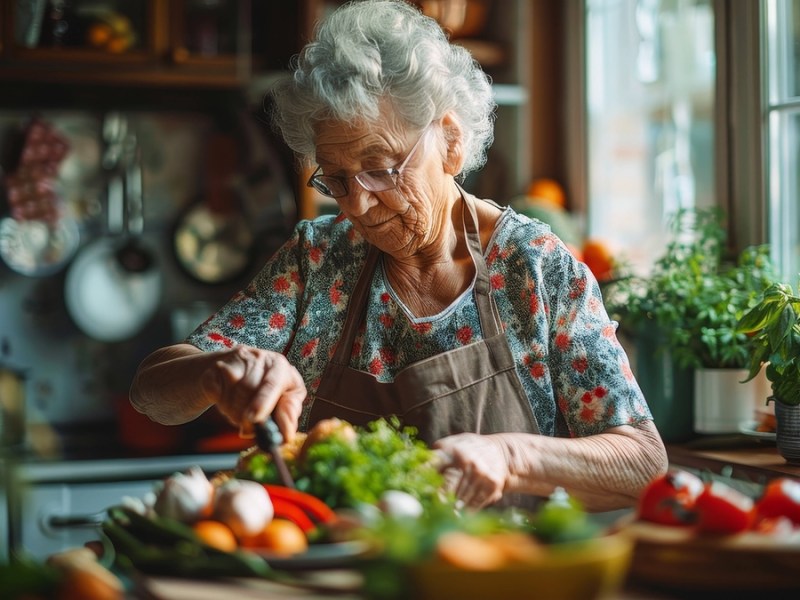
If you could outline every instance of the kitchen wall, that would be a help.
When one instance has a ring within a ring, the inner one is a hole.
[[[26,409],[29,426],[42,422],[57,429],[83,425],[116,423],[115,401],[124,401],[137,364],[152,350],[180,338],[243,285],[286,235],[295,217],[291,167],[287,168],[285,154],[276,148],[265,126],[245,110],[223,121],[207,114],[186,112],[123,112],[129,131],[135,131],[141,155],[144,223],[143,243],[154,253],[161,283],[160,297],[154,314],[132,335],[111,342],[94,339],[78,326],[65,296],[71,269],[92,246],[122,226],[113,203],[109,204],[110,173],[101,163],[108,145],[103,139],[103,126],[109,114],[86,111],[45,111],[37,115],[66,137],[71,149],[59,169],[57,182],[66,217],[75,221],[80,232],[80,245],[67,263],[53,274],[38,277],[21,274],[0,259],[0,337],[8,349],[0,361],[23,371],[26,377]],[[227,134],[238,149],[237,169],[223,182],[246,211],[256,239],[252,249],[252,263],[232,281],[211,285],[194,280],[176,261],[172,243],[175,223],[190,206],[203,201],[212,185],[207,179],[209,143]],[[24,111],[0,111],[0,143],[8,170],[22,126],[32,116]],[[0,199],[0,218],[8,216],[8,203]]]

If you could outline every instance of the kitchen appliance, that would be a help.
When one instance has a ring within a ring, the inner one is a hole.
[[[6,485],[0,493],[0,507],[4,504],[3,493],[7,493],[8,529],[1,532],[8,537],[0,541],[0,548],[7,547],[13,552],[23,552],[34,559],[43,559],[56,552],[82,545],[88,541],[99,539],[98,527],[108,507],[120,503],[125,496],[140,498],[153,491],[157,482],[175,473],[196,465],[210,475],[217,471],[231,468],[237,458],[237,454],[216,454],[77,461],[19,463],[14,465],[5,464]],[[6,515],[0,515],[1,522]]]

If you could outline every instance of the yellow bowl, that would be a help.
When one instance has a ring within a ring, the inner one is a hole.
[[[551,546],[541,559],[528,563],[512,563],[496,570],[486,571],[465,570],[440,561],[429,561],[412,567],[409,574],[415,593],[413,598],[437,600],[444,598],[475,599],[536,597],[551,600],[588,600],[603,597],[620,588],[625,581],[632,555],[633,541],[630,537],[622,534],[612,534],[587,541]]]

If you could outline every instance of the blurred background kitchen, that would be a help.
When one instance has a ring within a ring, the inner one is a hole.
[[[6,0],[0,6],[0,417],[4,459],[0,471],[8,479],[10,460],[24,465],[22,478],[47,490],[48,515],[86,513],[111,504],[106,497],[89,505],[97,481],[148,479],[212,453],[233,452],[243,443],[212,413],[187,426],[168,428],[155,425],[130,410],[126,393],[138,362],[154,348],[179,340],[250,279],[298,221],[334,209],[304,185],[307,177],[265,122],[264,93],[310,36],[316,19],[340,2],[333,0]],[[469,191],[515,206],[547,221],[586,260],[620,260],[644,274],[664,247],[666,221],[679,208],[721,206],[729,213],[729,243],[737,248],[768,240],[786,278],[795,278],[800,266],[799,165],[800,98],[800,0],[418,0],[417,4],[446,27],[454,42],[466,46],[492,77],[498,102],[496,137],[485,168],[465,183]],[[36,502],[0,496],[0,537],[17,545],[28,534],[22,509],[37,512]],[[37,532],[43,547],[68,535],[47,527]],[[134,459],[140,467],[122,474],[124,461]]]

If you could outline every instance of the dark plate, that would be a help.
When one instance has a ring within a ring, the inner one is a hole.
[[[268,550],[249,549],[253,552],[263,557],[272,568],[282,570],[308,570],[345,568],[354,566],[368,551],[368,544],[358,541],[351,541],[347,542],[331,543],[310,545],[306,552],[289,556],[276,554]]]

